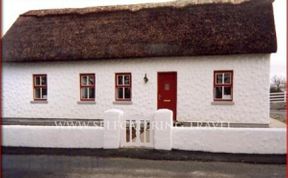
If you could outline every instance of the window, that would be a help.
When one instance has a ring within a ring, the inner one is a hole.
[[[131,73],[116,73],[115,77],[116,87],[116,101],[131,101]]]
[[[34,75],[33,76],[33,94],[34,100],[47,100],[47,75],[45,74],[36,74]]]
[[[94,101],[95,99],[95,74],[80,74],[80,100],[83,101]]]
[[[214,100],[217,101],[232,101],[233,97],[233,71],[214,71]]]

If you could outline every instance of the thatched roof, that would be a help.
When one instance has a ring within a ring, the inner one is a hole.
[[[269,53],[276,52],[276,37],[272,4],[272,0],[191,0],[171,3],[100,7],[91,8],[42,10],[30,11],[21,15],[8,31],[3,38],[3,60],[8,62],[39,61],[82,60],[116,58],[153,57],[162,56],[185,56],[208,55],[244,54],[255,53]]]

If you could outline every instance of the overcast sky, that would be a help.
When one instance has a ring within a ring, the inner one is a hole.
[[[155,2],[164,2],[170,0],[3,0],[3,35],[8,30],[15,21],[19,15],[29,10],[39,9],[60,8],[87,7],[91,6],[108,5],[125,4]],[[287,23],[286,16],[286,0],[275,0],[274,5],[273,3],[274,9],[275,19],[277,35],[278,45],[278,49],[277,53],[273,54],[271,57],[271,77],[275,75],[286,77],[286,27],[287,29],[286,21]]]

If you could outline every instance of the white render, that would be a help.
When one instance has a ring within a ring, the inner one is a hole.
[[[122,110],[115,109],[111,109],[104,112],[104,136],[103,141],[104,139],[104,143],[103,147],[109,149],[116,149],[120,147],[121,141],[121,129],[123,114],[124,114]]]
[[[103,118],[103,114],[105,110],[113,108],[124,110],[126,116],[141,115],[152,115],[157,109],[157,72],[170,71],[177,71],[177,121],[219,121],[235,123],[256,123],[269,124],[269,78],[270,54],[257,54],[253,55],[238,55],[165,58],[117,59],[113,60],[109,59],[97,60],[93,61],[63,62],[15,63],[5,63],[3,67],[3,117],[24,118],[61,118],[84,119],[96,119]],[[233,97],[234,105],[213,105],[213,70],[233,70],[234,74]],[[131,72],[132,76],[132,104],[128,105],[121,105],[113,103],[115,99],[115,72]],[[83,103],[79,102],[80,98],[79,77],[80,73],[96,73],[96,103],[92,104]],[[32,74],[47,74],[48,80],[48,103],[44,104],[36,103],[30,103],[33,99],[32,84]],[[143,79],[146,72],[149,82],[145,84]]]
[[[172,128],[173,136],[173,149],[193,151],[215,152],[222,153],[238,153],[261,154],[286,154],[286,128],[199,128],[189,128]]]
[[[174,149],[192,151],[199,151],[221,153],[236,153],[259,154],[286,154],[286,128],[216,128],[172,127],[172,115],[171,111],[164,109],[154,112],[154,121],[153,125],[161,122],[169,127],[153,127],[154,133],[154,143],[153,147],[156,149],[167,150]],[[120,147],[119,140],[126,135],[116,134],[121,132],[121,129],[126,129],[120,127],[121,123],[121,116],[123,116],[123,112],[118,110],[109,110],[104,113],[106,119],[104,121],[104,127],[90,127],[86,126],[82,127],[76,126],[31,126],[3,125],[3,146],[24,147],[73,148],[102,148],[107,149]],[[107,128],[107,121],[119,126]],[[109,134],[112,136],[104,136]]]
[[[172,128],[172,137],[168,137],[172,140],[172,148],[180,150],[226,153],[236,153],[259,154],[286,154],[286,132],[285,128],[176,128]],[[109,142],[111,144],[115,139],[110,140],[108,139],[104,140],[104,129],[100,127],[81,127],[41,126],[29,126],[9,125],[5,125],[2,127],[3,135],[3,146],[23,147],[56,148],[104,148],[105,142]],[[168,149],[167,144],[163,144],[160,149]],[[119,144],[117,142],[113,144]]]
[[[58,126],[31,126],[9,125],[2,125],[3,137],[3,146],[24,147],[52,148],[103,148],[103,139],[104,129],[101,127],[76,127],[70,126],[72,127],[64,126],[66,127]]]
[[[173,118],[173,113],[171,110],[165,109],[160,109],[155,112],[153,120],[154,140],[154,148],[156,149],[167,150],[171,150],[172,148],[172,138]]]

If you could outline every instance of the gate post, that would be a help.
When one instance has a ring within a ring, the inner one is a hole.
[[[156,149],[167,150],[171,150],[172,148],[172,138],[173,118],[173,113],[171,110],[165,109],[159,109],[161,110],[157,110],[154,115],[153,125],[154,131],[154,148]]]
[[[124,113],[122,110],[116,109],[109,109],[104,112],[104,138],[103,148],[106,149],[116,149],[120,147],[121,127],[122,122],[122,118]]]

